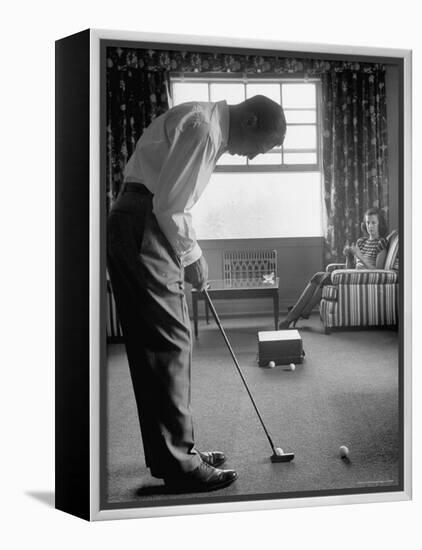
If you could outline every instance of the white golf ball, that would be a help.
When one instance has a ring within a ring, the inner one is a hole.
[[[276,448],[276,450],[277,454],[282,455],[284,454],[283,450],[280,448]]]
[[[340,446],[339,451],[341,458],[349,458],[349,451],[348,447],[343,445],[344,446]]]
[[[275,367],[275,363],[274,361],[270,361],[268,364],[269,368],[273,368]]]
[[[294,363],[290,363],[290,364],[289,366],[291,371],[294,371],[296,367]]]

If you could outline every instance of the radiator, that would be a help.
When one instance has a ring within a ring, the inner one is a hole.
[[[277,276],[277,250],[261,249],[250,250],[230,250],[224,251],[223,257],[224,280],[226,285],[235,286],[239,281],[243,283],[248,282],[254,283],[258,281],[270,281]]]

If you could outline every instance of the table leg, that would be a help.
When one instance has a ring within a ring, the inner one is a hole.
[[[274,316],[275,326],[275,330],[278,330],[279,312],[279,299],[278,292],[279,291],[275,292],[273,296]]]
[[[196,292],[195,292],[191,294],[192,298],[192,305],[193,313],[194,327],[194,331],[195,339],[198,339],[198,296]]]
[[[205,301],[204,300],[205,310],[206,323],[209,324],[209,310],[208,303]]]

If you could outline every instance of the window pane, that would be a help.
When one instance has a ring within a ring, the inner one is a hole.
[[[217,163],[217,165],[246,165],[246,157],[239,156],[237,155],[223,154],[219,159]]]
[[[276,153],[272,154],[270,153],[266,153],[268,154],[263,154],[257,155],[254,159],[250,160],[249,161],[249,165],[272,165],[281,164],[282,161],[281,157],[281,153]]]
[[[185,83],[181,82],[181,83],[175,82],[177,83],[173,83],[173,100],[175,105],[186,102],[191,101],[209,101],[208,94],[208,83]]]
[[[280,94],[280,84],[263,84],[257,83],[259,84],[246,84],[246,94],[247,98],[249,98],[259,94],[267,97],[280,104],[281,99]]]
[[[214,174],[200,199],[192,210],[193,222],[198,239],[264,238],[318,236],[322,236],[321,183],[319,171],[307,173],[267,173],[253,174],[249,173],[239,174],[233,173],[229,174],[219,173]]]
[[[210,87],[212,92],[210,92],[211,98],[209,99],[213,102],[217,101],[226,100],[230,104],[236,104],[245,100],[245,94],[244,87],[243,83],[236,83],[212,83]]]
[[[289,110],[285,110],[286,122],[289,123],[316,123],[316,111],[314,110],[301,111]]]
[[[291,84],[282,84],[282,103],[285,108],[316,108],[316,91],[315,84],[300,84],[295,83]]]
[[[284,153],[284,164],[317,164],[317,157],[316,153]]]
[[[288,149],[316,149],[316,126],[288,126],[287,127],[285,140],[283,145],[285,150]]]
[[[299,172],[301,163],[306,166],[318,163],[317,138],[317,108],[316,99],[317,86],[316,82],[280,81],[262,79],[252,79],[248,81],[219,79],[201,80],[187,79],[180,81],[176,80],[172,82],[173,99],[175,104],[188,101],[218,101],[225,100],[230,104],[237,104],[254,95],[261,94],[279,103],[281,95],[288,127],[283,148],[284,156],[281,155],[281,148],[277,148],[250,161],[243,156],[223,154],[217,162],[218,166],[232,166],[235,171],[237,166],[248,166],[255,167],[268,165],[273,167],[279,165],[291,166],[295,165],[294,170]]]

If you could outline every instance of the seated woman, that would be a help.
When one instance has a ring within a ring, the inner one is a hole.
[[[365,236],[357,240],[356,245],[346,246],[344,250],[346,256],[352,254],[354,258],[355,269],[382,269],[385,263],[387,248],[385,237],[387,233],[387,228],[385,220],[381,211],[376,208],[370,208],[365,213],[361,228]],[[308,318],[312,310],[321,300],[323,286],[331,284],[331,272],[318,272],[311,279],[307,285],[296,303],[289,312],[285,320],[278,325],[280,330],[287,329],[295,326],[299,318]]]

